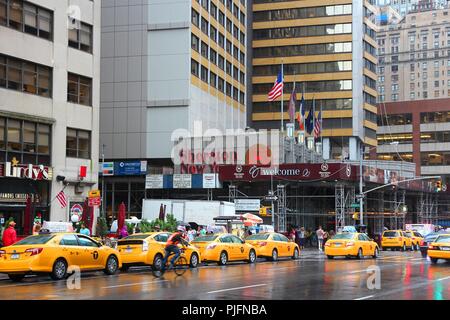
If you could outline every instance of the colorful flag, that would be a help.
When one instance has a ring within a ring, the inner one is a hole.
[[[283,76],[281,71],[280,71],[274,84],[268,95],[268,97],[269,101],[273,101],[282,95],[283,89]]]
[[[289,104],[289,113],[290,121],[294,123],[295,121],[295,112],[296,98],[295,85],[294,83],[294,87],[290,97]]]
[[[321,124],[322,120],[321,116],[321,112],[320,111],[316,120],[315,119],[314,131],[314,135],[315,139],[318,139],[320,135],[321,129]]]
[[[59,192],[56,197],[58,200],[61,206],[61,208],[63,208],[67,206],[67,199],[65,194],[62,189],[62,191]]]
[[[310,110],[305,122],[305,125],[307,133],[310,134],[313,132],[314,126],[314,110],[312,105],[310,109]],[[314,102],[313,100],[313,104],[314,106]]]
[[[299,128],[300,130],[304,130],[304,125],[305,107],[305,102],[303,94],[302,95],[299,111],[297,118],[297,120],[299,124]]]

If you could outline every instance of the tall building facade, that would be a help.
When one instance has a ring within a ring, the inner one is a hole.
[[[380,7],[390,6],[391,7],[398,12],[401,16],[405,16],[407,14],[412,11],[427,11],[433,9],[442,9],[448,6],[448,0],[378,0],[376,4]]]
[[[378,83],[379,101],[378,138],[377,158],[384,160],[401,160],[416,163],[416,175],[448,175],[450,168],[450,120],[449,116],[450,108],[450,27],[449,8],[440,10],[414,11],[406,15],[401,23],[381,27],[377,37],[379,48]]]
[[[102,1],[102,54],[100,147],[111,166],[121,165],[112,176],[105,178],[106,205],[108,212],[114,212],[121,201],[126,203],[130,212],[139,214],[145,190],[145,172],[161,173],[165,170],[173,170],[171,155],[173,145],[172,134],[176,129],[185,129],[192,134],[203,135],[207,129],[218,129],[225,133],[225,129],[244,129],[246,125],[247,23],[247,5],[245,0],[182,0],[174,2],[157,0],[139,1]],[[124,177],[118,172],[127,165],[141,167]]]
[[[12,217],[16,221],[19,234],[29,234],[34,217],[55,221],[70,221],[70,210],[74,205],[84,201],[89,190],[97,185],[98,177],[99,97],[100,79],[100,1],[76,0],[67,1],[57,0],[1,0],[0,6],[0,222]],[[67,206],[62,207],[55,197],[62,189],[66,195]]]
[[[322,109],[323,121],[323,155],[325,159],[341,159],[348,158],[354,160],[359,158],[361,144],[376,146],[377,114],[376,99],[376,26],[371,19],[377,10],[372,1],[341,1],[337,3],[325,1],[287,1],[255,0],[253,7],[252,45],[253,49],[252,72],[252,120],[254,128],[280,128],[281,110],[281,101],[269,102],[267,96],[282,65],[284,70],[284,120],[288,119],[288,101],[295,82],[298,100],[303,92],[306,100],[306,110],[309,111],[314,97],[316,114]]]

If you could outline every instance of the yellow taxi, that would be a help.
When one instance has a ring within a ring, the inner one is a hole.
[[[65,278],[67,274],[72,272],[73,268],[78,266],[81,271],[96,270],[103,270],[106,274],[111,275],[115,274],[117,269],[121,267],[121,259],[117,250],[99,243],[84,235],[72,233],[53,233],[30,236],[10,246],[4,247],[0,249],[0,273],[4,273],[8,274],[9,278],[14,281],[21,281],[26,274],[34,274],[47,273],[55,280],[60,280]]]
[[[428,255],[430,258],[432,263],[437,263],[439,259],[441,259],[450,260],[450,234],[440,234],[436,239],[435,241],[431,243],[428,247]]]
[[[148,265],[157,270],[161,268],[163,259],[165,254],[165,248],[167,240],[172,233],[168,232],[153,232],[149,233],[139,233],[131,235],[118,241],[117,247],[122,261],[122,271],[126,271],[130,266]],[[183,255],[189,263],[190,267],[195,268],[197,267],[200,261],[200,253],[198,249],[191,245],[186,245]],[[180,243],[179,248],[183,247]]]
[[[424,238],[423,237],[419,232],[412,230],[408,230],[404,232],[407,236],[411,238],[412,244],[412,249],[418,251],[420,250],[420,245]]]
[[[365,234],[363,233],[343,232],[338,233],[325,243],[324,247],[325,253],[330,260],[337,256],[354,257],[361,259],[365,256],[371,256],[374,258],[378,258],[379,254],[379,249],[377,243],[371,239]]]
[[[191,243],[199,249],[202,261],[209,262],[216,262],[220,265],[225,265],[229,261],[246,261],[250,263],[254,263],[257,257],[255,248],[251,245],[233,234],[223,233],[213,234],[195,238]]]
[[[300,252],[299,246],[294,242],[290,241],[287,237],[281,234],[273,232],[269,232],[265,233],[260,233],[248,236],[244,241],[254,246],[256,250],[257,257],[263,257],[269,260],[276,261],[280,257],[290,257],[293,259],[298,259]]]
[[[403,230],[385,230],[382,235],[381,244],[383,251],[390,247],[391,250],[396,249],[400,249],[405,252],[408,248],[413,250],[412,238]]]

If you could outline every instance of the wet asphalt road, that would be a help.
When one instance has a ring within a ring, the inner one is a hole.
[[[2,276],[0,280],[0,300],[13,299],[41,299],[45,300],[58,299],[78,300],[85,299],[118,299],[122,300],[161,299],[225,300],[266,299],[283,300],[312,299],[316,300],[327,299],[363,300],[378,299],[384,300],[403,299],[407,300],[416,299],[439,300],[450,299],[450,263],[441,260],[437,265],[432,265],[429,260],[422,258],[419,252],[382,252],[380,258],[376,260],[367,257],[363,260],[343,259],[328,260],[325,256],[317,251],[303,251],[299,260],[282,260],[275,262],[266,262],[260,258],[256,264],[232,263],[226,266],[219,266],[212,264],[189,270],[182,276],[178,277],[170,271],[161,279],[155,278],[148,268],[130,269],[128,273],[119,272],[113,276],[107,276],[102,272],[89,272],[82,275],[79,289],[68,289],[65,281],[56,282],[45,276],[35,276],[27,277],[20,283],[14,283]],[[381,281],[381,289],[367,289],[367,268],[374,265],[380,267]]]

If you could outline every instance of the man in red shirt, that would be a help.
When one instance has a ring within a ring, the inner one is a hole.
[[[9,226],[3,233],[3,237],[2,242],[3,240],[3,246],[9,246],[13,244],[17,241],[17,236],[16,231],[13,227],[17,224],[13,221],[12,220],[9,224]]]

